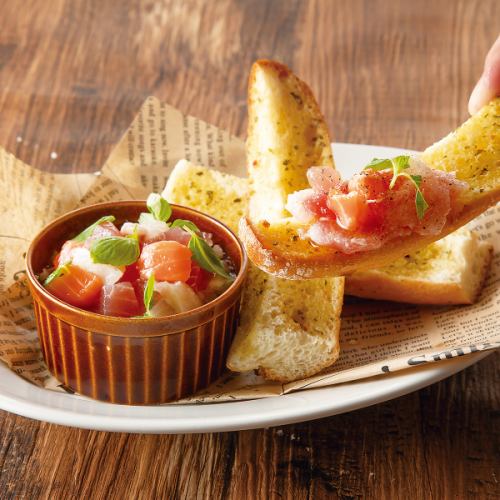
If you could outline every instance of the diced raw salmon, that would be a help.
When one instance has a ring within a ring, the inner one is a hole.
[[[83,308],[88,308],[95,304],[98,300],[102,289],[103,283],[99,276],[74,265],[68,265],[64,273],[50,282],[46,287],[49,292],[58,298],[71,305]]]
[[[144,246],[138,261],[138,266],[141,272],[141,276],[146,279],[153,273],[155,277],[156,281],[165,281],[174,282],[178,281],[185,282],[189,277],[191,273],[191,251],[185,246],[175,241],[158,241]]]

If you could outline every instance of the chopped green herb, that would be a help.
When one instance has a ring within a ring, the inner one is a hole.
[[[144,316],[146,317],[150,316],[150,311],[152,303],[153,294],[154,292],[155,278],[152,272],[147,281],[146,286],[144,290],[144,297],[143,295],[145,310]]]
[[[417,213],[419,220],[423,219],[424,216],[429,206],[422,194],[420,187],[422,181],[422,177],[418,175],[410,175],[411,179],[412,179],[416,186],[416,196],[415,200]]]
[[[222,261],[217,256],[212,248],[208,245],[204,239],[199,236],[192,230],[184,225],[184,229],[191,234],[191,236],[188,247],[191,251],[196,262],[204,269],[223,277],[228,280],[233,281],[234,279],[226,270]]]
[[[96,227],[101,224],[107,222],[113,222],[115,221],[115,217],[111,215],[110,216],[106,216],[102,217],[95,222],[75,237],[74,236],[73,241],[82,242],[84,241],[92,235]]]
[[[197,233],[201,232],[199,228],[196,225],[196,224],[191,221],[182,219],[177,219],[172,222],[172,223],[170,227],[173,228],[178,227],[182,228],[187,227],[193,231]]]
[[[379,159],[375,158],[363,169],[371,169],[377,171],[393,168],[393,176],[389,186],[390,190],[394,187],[398,177],[402,176],[408,178],[414,183],[416,189],[415,202],[417,215],[419,220],[422,220],[429,206],[422,193],[420,187],[422,181],[422,177],[418,175],[411,175],[405,172],[406,169],[410,167],[409,162],[410,156],[402,155],[389,159]]]
[[[116,266],[125,266],[133,263],[139,258],[140,252],[138,239],[132,235],[132,237],[107,237],[94,241],[90,249],[90,253],[93,260],[96,263],[108,264]]]
[[[371,160],[372,161],[363,168],[365,169],[363,170],[370,169],[377,171],[392,168],[392,163],[390,159],[379,159],[375,158]]]
[[[170,217],[172,213],[172,209],[170,205],[167,200],[160,195],[156,193],[151,193],[147,199],[147,204],[148,210],[154,215],[155,219],[166,222]]]
[[[68,272],[68,267],[71,263],[71,261],[69,261],[59,266],[51,273],[49,275],[45,280],[43,284],[45,287],[51,283],[54,280],[59,277]]]

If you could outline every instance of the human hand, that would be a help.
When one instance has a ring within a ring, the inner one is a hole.
[[[472,92],[469,101],[468,107],[470,115],[476,113],[479,109],[490,101],[495,97],[500,95],[500,36],[499,36],[487,54],[485,61],[483,73]]]

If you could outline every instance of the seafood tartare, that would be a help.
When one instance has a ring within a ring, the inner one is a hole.
[[[141,213],[137,221],[128,221],[117,227],[115,218],[112,214],[102,217],[76,236],[64,242],[58,253],[54,256],[52,266],[46,268],[39,278],[48,292],[68,304],[103,315],[123,317],[162,317],[187,311],[198,307],[216,298],[231,284],[235,276],[233,264],[222,247],[213,241],[213,234],[201,231],[192,221],[180,219],[171,220],[172,209],[167,200],[153,192],[147,199],[148,212]]]
[[[361,172],[355,175],[348,181],[342,181],[337,171],[331,167],[311,167],[306,174],[311,188],[295,192],[288,196],[287,209],[297,221],[308,228],[301,233],[303,237],[320,246],[331,246],[345,254],[378,249],[387,241],[412,234],[425,235],[438,235],[446,223],[461,211],[460,194],[467,188],[467,184],[456,179],[454,174],[431,169],[419,159],[407,156],[399,156],[392,159],[375,159]]]

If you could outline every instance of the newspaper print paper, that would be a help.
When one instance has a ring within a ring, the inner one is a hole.
[[[0,188],[4,194],[0,204],[0,359],[26,380],[49,389],[62,390],[57,380],[49,374],[43,362],[36,334],[30,298],[23,273],[25,253],[30,240],[40,228],[57,216],[79,205],[122,199],[144,199],[149,192],[162,190],[170,172],[178,160],[185,158],[195,163],[241,176],[245,176],[244,142],[196,118],[184,115],[172,107],[151,97],[146,100],[139,113],[107,161],[98,177],[85,174],[50,174],[33,169],[0,148]],[[313,377],[287,384],[269,383],[253,373],[228,373],[207,390],[179,403],[205,403],[267,397],[381,375],[500,346],[500,206],[491,209],[473,223],[482,236],[495,244],[493,264],[479,302],[473,306],[427,307],[355,300],[347,302],[342,315],[341,356],[332,367]]]

